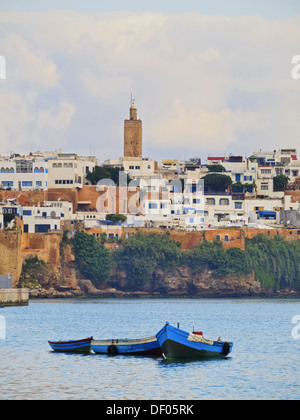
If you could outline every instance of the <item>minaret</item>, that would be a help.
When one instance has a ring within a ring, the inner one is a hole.
[[[131,157],[142,158],[142,121],[137,119],[137,109],[134,105],[134,101],[131,95],[131,105],[129,113],[129,120],[124,120],[124,157]]]

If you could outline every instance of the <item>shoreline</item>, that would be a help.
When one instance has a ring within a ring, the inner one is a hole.
[[[78,293],[78,290],[74,293],[70,292],[42,291],[39,293],[32,293],[29,290],[29,300],[44,300],[46,301],[52,299],[76,299],[80,300],[89,299],[160,299],[188,299],[199,300],[218,299],[222,300],[227,299],[254,299],[300,299],[300,292],[290,291],[267,292],[259,294],[240,294],[232,293],[234,294],[227,293],[217,294],[195,294],[197,295],[174,293],[165,294],[159,293],[150,293],[139,291],[134,292],[114,291],[110,290],[104,291],[99,290],[99,291],[92,293]]]

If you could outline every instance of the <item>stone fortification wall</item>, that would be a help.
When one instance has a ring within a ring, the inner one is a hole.
[[[24,233],[22,239],[22,254],[23,262],[30,256],[37,256],[38,258],[50,263],[56,268],[60,267],[60,254],[59,247],[61,239],[61,234],[57,233]]]
[[[22,233],[20,229],[15,230],[0,230],[0,274],[3,275],[11,274],[13,278],[13,288],[18,282],[21,274],[22,268],[21,241],[22,243]]]

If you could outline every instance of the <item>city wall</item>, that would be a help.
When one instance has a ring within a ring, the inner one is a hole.
[[[6,275],[11,272],[13,279],[13,287],[17,286],[22,269],[21,243],[22,241],[22,233],[20,229],[14,230],[0,230],[0,275]]]
[[[61,235],[58,233],[23,233],[22,238],[22,259],[23,263],[29,256],[33,257],[36,256],[40,259],[52,264],[55,267],[60,267],[60,247]]]

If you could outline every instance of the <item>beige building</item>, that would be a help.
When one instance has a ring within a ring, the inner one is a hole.
[[[48,188],[71,188],[75,187],[80,188],[85,184],[86,180],[86,174],[93,171],[97,163],[96,158],[92,157],[81,157],[73,153],[67,154],[58,154],[56,158],[48,161]]]

